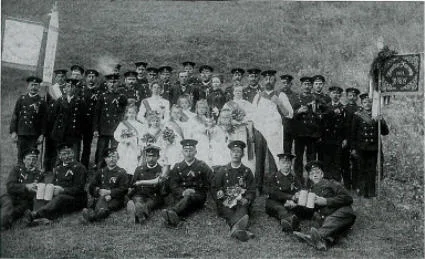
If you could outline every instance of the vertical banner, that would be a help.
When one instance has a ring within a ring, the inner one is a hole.
[[[35,71],[37,69],[43,37],[44,27],[42,23],[21,20],[13,18],[7,18],[5,21],[4,27],[2,55],[2,61],[3,65],[15,68]]]
[[[59,26],[58,18],[58,14],[56,2],[55,2],[50,15],[50,21],[49,25],[46,45],[44,62],[43,69],[43,81],[45,82],[52,83],[53,79],[53,75],[55,59],[56,52],[59,32],[58,30]]]

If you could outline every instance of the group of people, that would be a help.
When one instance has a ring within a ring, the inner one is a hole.
[[[203,206],[209,191],[216,202],[219,214],[227,219],[233,237],[246,241],[254,236],[247,229],[250,207],[258,192],[269,194],[265,211],[279,219],[283,230],[298,231],[299,218],[325,219],[321,228],[312,230],[310,234],[295,233],[321,249],[334,241],[335,234],[351,226],[356,218],[349,207],[353,200],[345,189],[351,189],[366,197],[375,197],[376,159],[378,155],[378,134],[388,135],[388,128],[381,116],[376,118],[371,115],[371,99],[356,88],[346,88],[347,105],[341,103],[342,88],[335,86],[329,87],[329,95],[323,93],[325,78],[320,75],[300,78],[300,94],[292,91],[293,75],[280,75],[281,85],[277,86],[277,71],[235,68],[231,70],[232,78],[230,83],[224,84],[222,75],[216,74],[210,65],[199,66],[199,77],[195,76],[193,62],[182,62],[183,69],[177,73],[177,82],[171,82],[172,67],[166,66],[156,69],[143,62],[136,62],[134,71],[124,72],[122,81],[118,68],[113,74],[104,75],[105,81],[100,83],[100,72],[77,65],[72,66],[70,76],[65,69],[55,71],[55,83],[47,85],[47,98],[43,99],[39,94],[41,78],[28,77],[28,94],[22,95],[16,103],[9,131],[18,147],[18,172],[34,171],[34,163],[26,161],[28,154],[38,153],[32,149],[45,140],[44,169],[59,178],[59,197],[72,183],[75,176],[72,170],[65,171],[66,176],[58,175],[60,171],[76,164],[95,172],[88,186],[88,193],[98,201],[82,211],[87,222],[106,217],[112,211],[126,205],[132,220],[144,222],[149,216],[151,210],[163,204],[163,196],[171,193],[177,201],[173,207],[164,211],[165,222],[170,225],[177,225],[181,216]],[[296,204],[302,189],[312,189],[316,195],[315,205],[332,209],[319,209],[327,215],[317,216],[311,208],[305,209]],[[25,215],[30,223],[36,218],[47,218],[46,206]],[[89,164],[91,146],[94,136],[97,140],[94,165]],[[21,182],[35,182],[35,176],[20,178]],[[21,187],[24,191],[35,192],[34,184],[27,188]],[[64,162],[63,157],[73,157],[73,163]],[[249,84],[243,87],[245,73]],[[382,125],[380,134],[377,126],[380,119]],[[227,152],[228,147],[231,155],[230,164]],[[358,96],[362,105],[357,105]]]

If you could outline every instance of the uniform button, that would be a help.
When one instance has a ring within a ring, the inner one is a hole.
[[[278,184],[281,182],[277,181]]]

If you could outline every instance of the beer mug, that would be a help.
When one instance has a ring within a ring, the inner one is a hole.
[[[307,202],[308,195],[308,191],[306,190],[301,190],[299,194],[298,203],[299,206],[306,206]]]

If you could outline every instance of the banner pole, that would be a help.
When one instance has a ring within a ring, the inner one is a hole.
[[[380,70],[379,69],[378,80],[378,89],[377,94],[378,92],[378,97],[377,99],[379,100],[377,106],[378,129],[378,146],[377,165],[377,198],[381,197],[380,196],[381,178],[381,169],[382,171],[381,164],[381,115],[381,86],[382,74]]]

